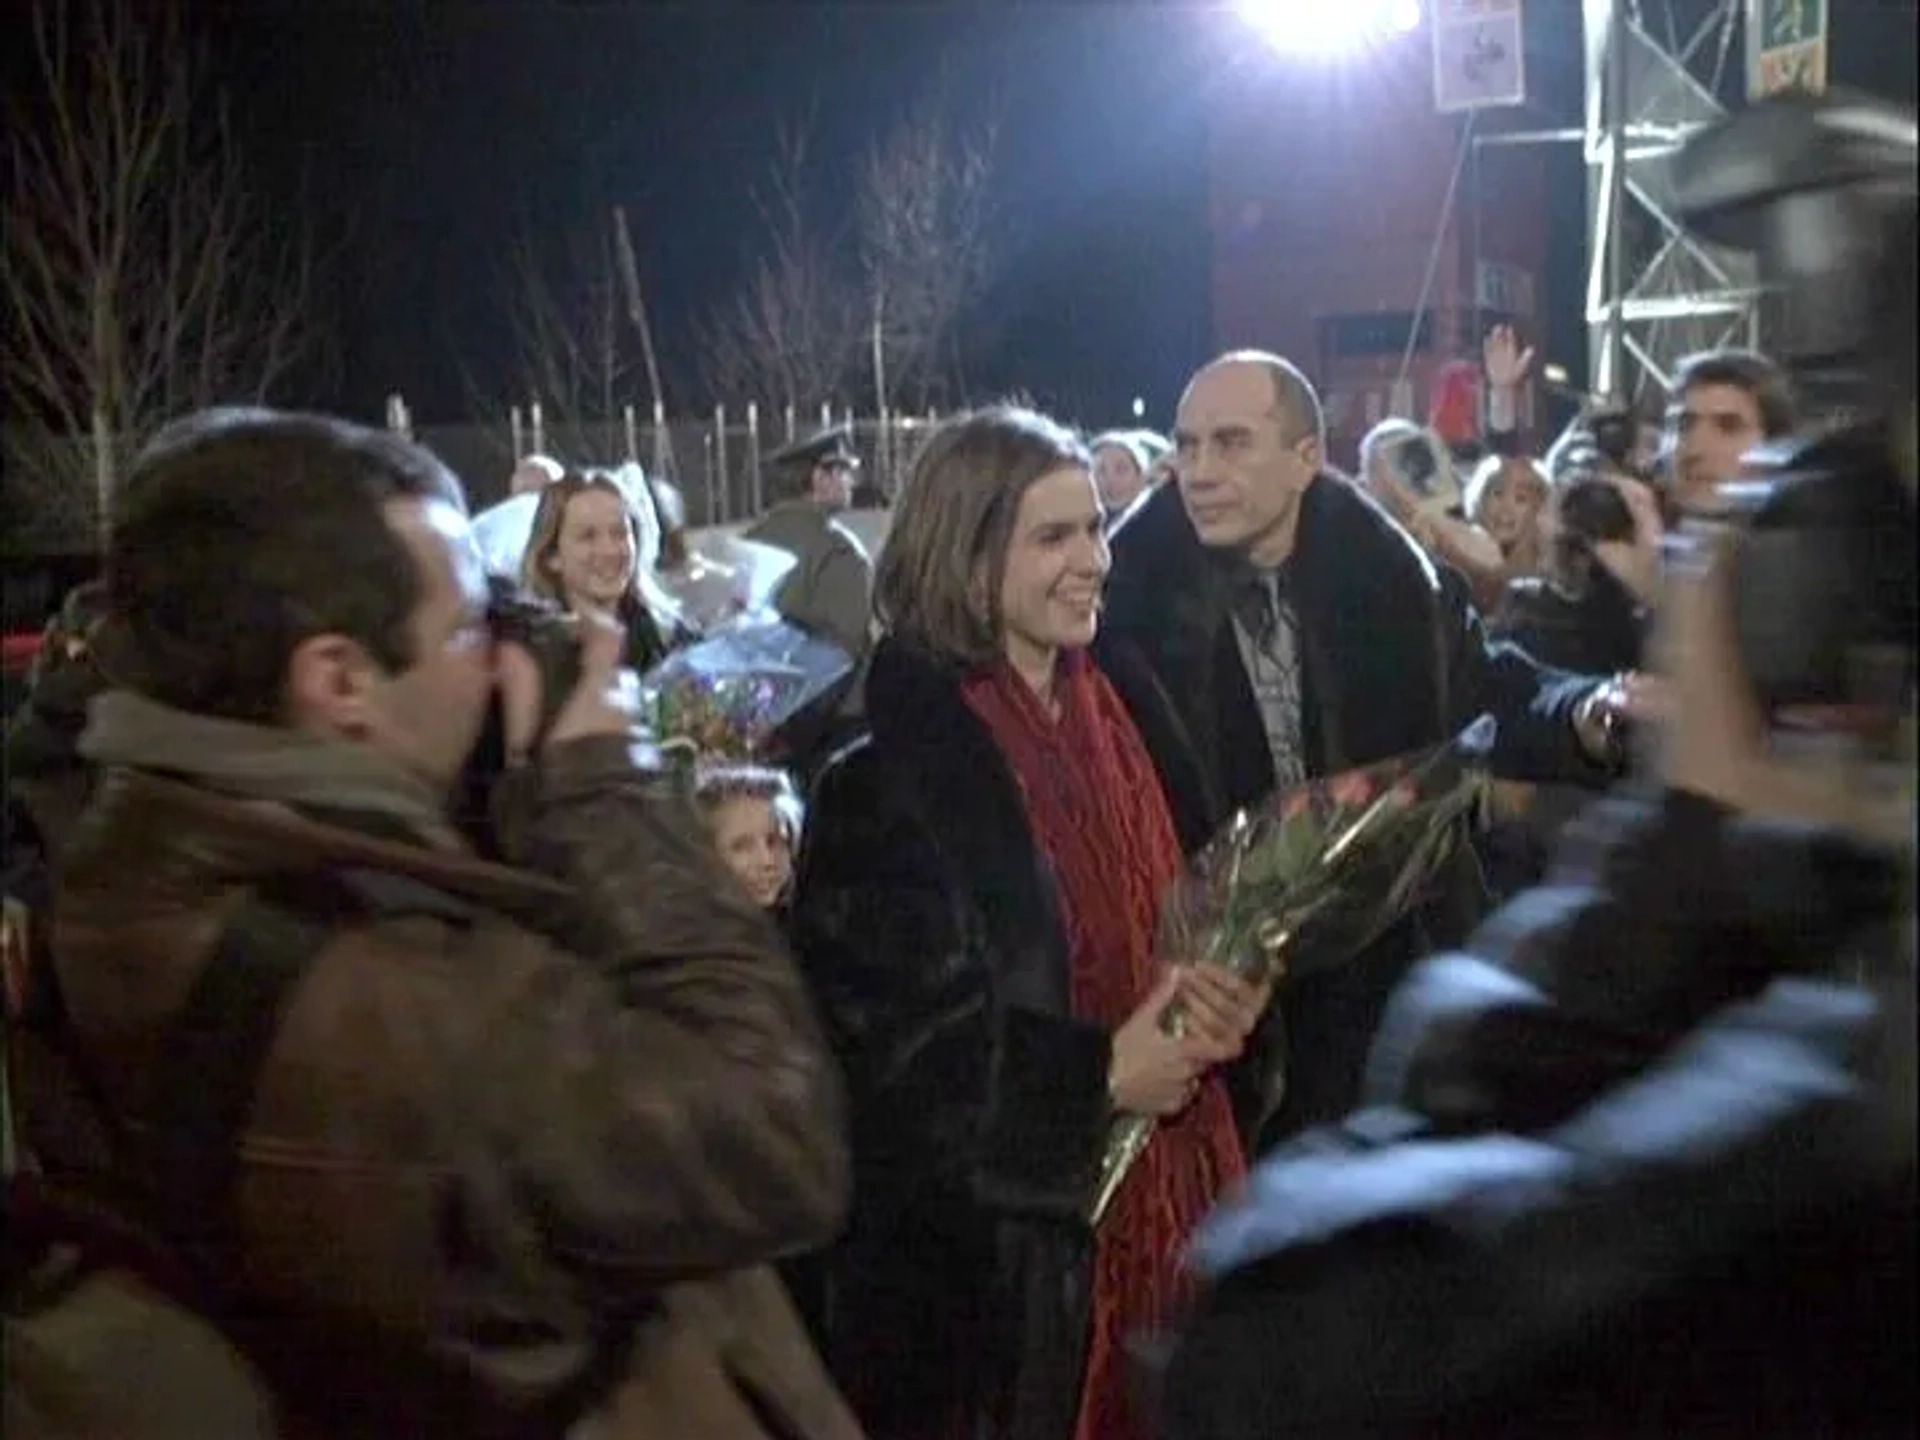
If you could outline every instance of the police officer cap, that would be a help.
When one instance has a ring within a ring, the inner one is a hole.
[[[823,464],[841,464],[850,469],[859,469],[861,461],[853,445],[850,429],[842,425],[788,445],[773,453],[767,462],[771,465],[798,470],[809,470]]]

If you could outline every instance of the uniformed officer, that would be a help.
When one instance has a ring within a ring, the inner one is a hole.
[[[839,426],[783,448],[767,458],[777,477],[779,501],[745,532],[746,539],[775,546],[794,555],[798,563],[775,592],[773,604],[785,620],[833,640],[857,658],[866,650],[871,628],[872,561],[853,532],[835,518],[850,506],[861,462],[848,429]]]

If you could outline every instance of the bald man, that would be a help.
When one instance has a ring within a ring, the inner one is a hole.
[[[1522,652],[1488,643],[1461,576],[1433,561],[1363,488],[1327,468],[1321,401],[1300,369],[1271,353],[1235,351],[1199,370],[1181,398],[1175,435],[1177,483],[1155,491],[1116,527],[1100,647],[1129,646],[1153,668],[1211,774],[1208,807],[1216,823],[1281,787],[1436,745],[1490,710],[1500,722],[1496,767],[1517,779],[1604,782],[1616,758],[1598,681],[1542,671]],[[1357,1101],[1365,1054],[1388,993],[1413,960],[1435,946],[1460,942],[1486,903],[1469,847],[1461,846],[1436,899],[1345,966],[1288,984],[1282,996],[1289,1050],[1284,1073],[1247,1074],[1240,1095],[1243,1125],[1269,1141],[1345,1112]]]

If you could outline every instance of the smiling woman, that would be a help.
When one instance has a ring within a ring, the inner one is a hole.
[[[597,612],[617,620],[626,630],[626,663],[642,673],[663,659],[676,637],[674,608],[651,574],[658,541],[644,529],[636,500],[616,479],[599,471],[568,475],[541,490],[522,560],[521,580],[529,591],[574,613]]]
[[[871,735],[820,776],[794,894],[793,937],[844,1064],[853,1114],[857,1200],[849,1236],[828,1262],[833,1300],[823,1340],[870,1432],[910,1440],[990,1433],[1018,1440],[1130,1440],[1147,1432],[1130,1405],[1125,1339],[1167,1323],[1183,1299],[1178,1258],[1189,1230],[1244,1164],[1219,1066],[1236,1057],[1265,997],[1237,981],[1222,992],[1156,950],[1158,907],[1202,826],[1174,808],[1199,804],[1197,768],[1153,681],[1120,658],[1103,670],[1089,658],[1110,558],[1087,450],[1069,431],[1033,411],[1000,406],[951,421],[927,442],[903,491],[876,574],[876,606],[887,633],[873,650],[865,695]],[[1107,1127],[1117,1112],[1157,1116],[1156,1138],[1095,1235],[1086,1227]],[[1157,1020],[1177,995],[1207,1017],[1183,1038],[1163,1034]]]

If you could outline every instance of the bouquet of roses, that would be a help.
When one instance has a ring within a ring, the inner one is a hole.
[[[698,643],[675,651],[641,679],[642,702],[651,734],[664,752],[692,760],[758,761],[776,759],[781,735],[797,718],[837,694],[853,670],[854,660],[836,645],[780,620],[750,617],[727,626]]]
[[[1494,736],[1493,719],[1484,716],[1455,738],[1425,751],[1282,790],[1257,807],[1240,811],[1163,901],[1160,941],[1162,954],[1193,963],[1222,965],[1250,981],[1281,980],[1336,967],[1354,956],[1416,906],[1460,837],[1460,820],[1478,805],[1486,782],[1484,764]],[[1090,1219],[1097,1225],[1155,1130],[1153,1117],[1123,1115],[1110,1130]],[[1161,1017],[1163,1028],[1178,1034],[1186,1019],[1177,1001]]]

